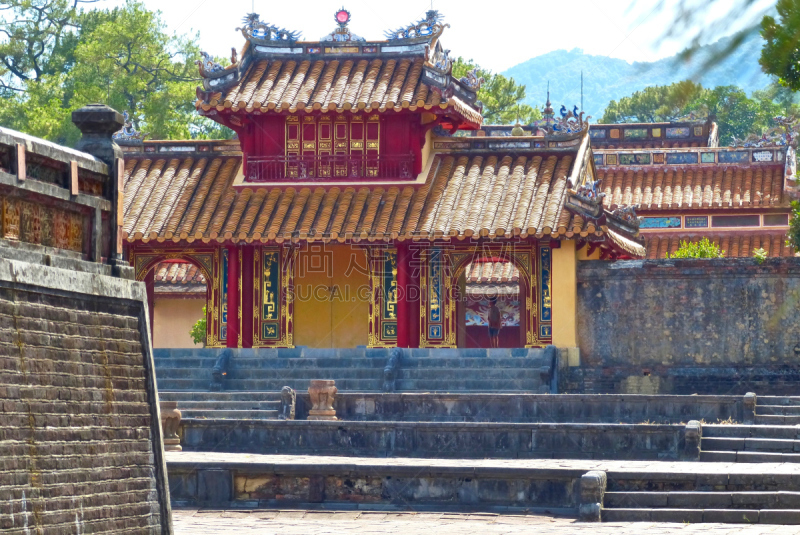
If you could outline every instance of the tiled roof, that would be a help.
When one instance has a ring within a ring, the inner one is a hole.
[[[466,279],[467,283],[502,283],[517,282],[519,279],[519,269],[510,262],[476,262],[469,264],[466,268]]]
[[[656,210],[765,207],[788,206],[789,201],[783,194],[783,178],[782,169],[776,166],[755,167],[751,166],[713,166],[705,168],[670,166],[663,169],[622,168],[598,169],[598,178],[603,180],[601,187],[606,194],[603,202],[606,209],[612,206],[638,204],[641,210]]]
[[[612,242],[627,253],[634,257],[640,258],[646,255],[646,248],[641,244],[624,236],[621,234],[611,229],[607,229],[607,233]]]
[[[240,157],[195,154],[172,158],[129,154],[126,159],[125,216],[123,231],[127,240],[186,240],[283,241],[289,239],[321,240],[419,238],[522,235],[536,236],[596,232],[600,230],[563,209],[568,177],[573,166],[574,154],[570,152],[515,156],[501,154],[465,155],[435,155],[426,182],[420,186],[359,185],[323,188],[321,184],[237,189],[230,186],[242,161]]]
[[[786,243],[787,235],[782,232],[764,232],[744,234],[740,233],[721,233],[705,232],[688,234],[676,233],[665,233],[661,234],[651,233],[642,233],[642,237],[645,239],[648,259],[663,259],[668,252],[672,255],[680,246],[681,242],[695,242],[706,237],[725,252],[725,257],[752,257],[755,250],[761,248],[765,249],[770,257],[783,257],[794,256],[794,252]]]
[[[201,271],[193,264],[186,262],[161,262],[155,268],[155,282],[169,284],[200,284],[205,285],[206,281]]]
[[[395,109],[425,110],[452,108],[472,123],[482,124],[481,114],[456,96],[445,98],[421,81],[424,58],[371,59],[293,60],[261,58],[252,62],[240,80],[232,87],[216,93],[201,93],[202,97],[195,105],[202,111],[218,110],[242,111],[246,113],[289,110],[290,114],[300,110],[341,111],[346,110],[384,111]]]

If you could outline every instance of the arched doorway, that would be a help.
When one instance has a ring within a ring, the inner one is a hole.
[[[184,260],[170,260],[157,263],[152,270],[154,278],[154,301],[152,321],[153,325],[153,348],[178,348],[201,347],[195,343],[190,333],[197,322],[205,316],[203,310],[207,303],[208,281],[198,266]]]
[[[493,306],[497,307],[502,325],[496,335],[497,347],[502,348],[524,347],[524,340],[522,324],[524,320],[524,302],[521,298],[520,279],[519,269],[508,259],[488,257],[473,258],[459,274],[458,283],[460,297],[457,311],[458,347],[471,348],[493,348],[489,324],[490,311]]]
[[[214,302],[215,287],[219,281],[219,275],[211,272],[214,268],[214,254],[149,253],[138,253],[131,254],[137,280],[145,283],[148,295],[149,319],[153,348],[189,348],[201,346],[194,343],[190,334],[192,328],[203,316],[203,307],[206,307],[206,344],[215,345],[210,325],[214,325],[214,307],[209,305]]]

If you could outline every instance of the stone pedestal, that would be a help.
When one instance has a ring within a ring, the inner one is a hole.
[[[178,433],[181,418],[181,414],[177,407],[177,401],[160,401],[161,422],[164,447],[164,451],[182,451],[180,440]]]
[[[335,409],[333,407],[335,395],[338,391],[334,380],[311,380],[308,391],[312,403],[312,407],[309,411],[308,420],[337,420]]]

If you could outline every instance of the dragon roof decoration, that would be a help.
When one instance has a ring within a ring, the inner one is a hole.
[[[275,42],[293,43],[299,40],[302,36],[301,32],[287,30],[260,20],[260,15],[256,13],[248,13],[243,20],[243,26],[235,29],[241,32],[246,39],[257,44],[275,44]]]
[[[384,35],[389,41],[410,39],[414,39],[420,37],[430,37],[440,33],[446,27],[450,26],[442,23],[444,16],[440,14],[437,10],[428,10],[424,18],[408,26],[399,28],[395,30],[386,31]]]

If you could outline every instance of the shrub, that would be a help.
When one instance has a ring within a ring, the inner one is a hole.
[[[754,255],[755,261],[759,264],[761,264],[767,259],[768,255],[766,250],[762,248],[761,248],[754,250]]]
[[[201,318],[197,321],[191,329],[189,333],[195,345],[196,344],[205,343],[206,339],[207,326],[206,311],[206,306],[203,306],[202,310],[203,314]]]
[[[720,258],[724,257],[725,251],[721,251],[719,247],[715,245],[706,238],[695,243],[685,241],[681,242],[680,246],[672,256],[668,252],[665,257],[674,259],[679,258]]]
[[[800,251],[800,201],[791,201],[791,210],[792,210],[789,223],[788,238],[787,243],[795,252]]]

